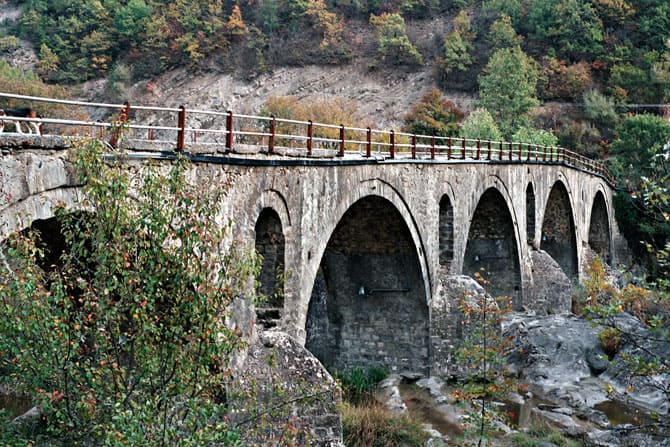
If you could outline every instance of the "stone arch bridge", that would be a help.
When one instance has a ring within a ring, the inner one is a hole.
[[[566,278],[577,282],[583,276],[586,263],[594,253],[615,266],[625,245],[614,222],[612,201],[614,189],[604,172],[552,152],[523,152],[523,148],[474,144],[448,142],[449,156],[434,155],[435,142],[425,143],[423,155],[416,155],[416,137],[408,137],[406,152],[373,154],[334,147],[312,153],[307,138],[299,148],[286,148],[282,153],[266,144],[242,144],[219,151],[192,143],[181,148],[193,159],[193,176],[203,182],[228,180],[232,185],[221,208],[233,219],[236,236],[265,256],[260,280],[262,293],[283,292],[259,311],[261,321],[291,334],[328,366],[382,365],[395,369],[440,373],[457,334],[457,301],[449,289],[453,277],[481,272],[488,278],[491,294],[509,296],[514,308],[551,312],[569,311],[569,303],[547,303],[544,268],[560,269]],[[70,139],[58,136],[38,136],[0,133],[0,167],[0,241],[12,233],[52,218],[55,204],[61,202],[76,209],[80,190],[67,159]],[[157,151],[152,142],[126,142],[131,158],[171,159],[171,152]]]

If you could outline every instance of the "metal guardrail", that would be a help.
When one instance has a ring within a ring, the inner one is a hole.
[[[13,94],[0,92],[0,97],[36,103],[48,103],[64,105],[69,112],[80,107],[79,114],[89,116],[101,115],[101,110],[105,118],[95,120],[49,117],[31,118],[12,117],[11,121],[42,123],[44,135],[71,135],[107,138],[110,145],[115,147],[123,142],[127,145],[162,145],[181,152],[193,146],[208,147],[218,152],[233,152],[240,147],[260,147],[270,155],[296,155],[313,156],[316,151],[326,151],[336,158],[354,154],[364,157],[380,157],[388,159],[457,161],[556,163],[567,165],[601,176],[613,186],[616,182],[603,163],[590,159],[565,148],[524,143],[421,135],[378,129],[349,127],[324,123],[279,118],[272,116],[258,116],[187,108],[183,106],[176,108],[72,101]],[[175,123],[174,127],[160,123]]]

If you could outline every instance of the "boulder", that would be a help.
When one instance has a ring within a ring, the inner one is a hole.
[[[339,408],[341,401],[341,393],[337,384],[320,362],[292,337],[280,331],[267,331],[259,334],[248,348],[243,364],[233,371],[234,377],[231,389],[241,393],[241,397],[233,400],[231,404],[232,423],[242,424],[245,444],[264,445],[275,436],[282,435],[290,426],[300,431],[296,440],[297,445],[309,445],[319,447],[342,447],[342,429]]]
[[[524,301],[524,308],[531,312],[541,315],[566,313],[571,311],[571,295],[572,285],[569,278],[563,271],[557,262],[546,252],[542,250],[531,251],[533,278],[533,283],[528,293],[529,299]]]

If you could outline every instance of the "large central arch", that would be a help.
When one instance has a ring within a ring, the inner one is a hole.
[[[503,196],[497,189],[492,187],[486,190],[480,199],[471,221],[463,266],[463,274],[473,277],[478,273],[488,282],[487,291],[494,296],[507,296],[511,298],[513,307],[518,310],[522,305],[521,276],[519,257],[515,229],[511,214]]]
[[[338,369],[378,366],[396,370],[428,371],[429,316],[421,264],[409,228],[397,208],[388,200],[379,196],[366,196],[355,202],[343,215],[332,234],[324,251],[313,288],[308,311],[306,347],[328,367]]]

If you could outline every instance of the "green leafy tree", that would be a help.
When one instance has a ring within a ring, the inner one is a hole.
[[[633,16],[635,10],[631,4],[625,0],[594,0],[593,5],[598,15],[603,21],[603,25],[607,28],[612,28],[618,25],[622,25]]]
[[[534,144],[551,147],[555,147],[558,143],[558,139],[554,133],[543,129],[539,129],[532,127],[523,126],[518,129],[517,130],[512,137],[512,141]]]
[[[558,0],[555,4],[552,14],[553,22],[548,32],[548,37],[555,40],[557,49],[563,54],[572,56],[572,58],[601,54],[604,33],[601,20],[596,14],[590,2],[584,2],[580,0]]]
[[[48,436],[65,444],[168,446],[236,445],[237,431],[226,422],[226,385],[231,355],[242,346],[241,334],[224,324],[230,302],[246,294],[246,282],[255,272],[255,264],[235,247],[224,245],[228,224],[219,222],[218,198],[226,187],[206,188],[187,182],[187,163],[179,158],[169,167],[146,166],[139,168],[103,160],[101,143],[91,142],[82,147],[74,161],[77,173],[85,185],[83,207],[92,213],[57,214],[66,246],[57,263],[42,263],[42,249],[29,237],[17,236],[8,252],[15,269],[0,273],[0,305],[3,317],[0,322],[0,369],[5,373],[2,379],[30,394],[42,410]]]
[[[522,4],[521,0],[484,0],[482,3],[482,10],[486,15],[494,18],[498,18],[505,15],[511,18],[513,24],[517,24],[522,15]]]
[[[616,139],[612,142],[610,154],[612,158],[611,167],[620,180],[629,186],[629,190],[636,191],[640,186],[642,177],[651,177],[654,173],[655,163],[668,152],[664,147],[670,140],[670,122],[658,116],[649,114],[641,114],[625,118],[616,129]]]
[[[448,76],[454,72],[462,72],[467,71],[472,64],[473,60],[470,54],[472,47],[471,43],[464,39],[460,33],[453,31],[445,35],[444,42],[444,57],[442,65],[444,73]]]
[[[493,53],[479,79],[480,106],[488,110],[495,119],[504,135],[511,136],[517,128],[529,120],[528,112],[540,103],[535,96],[538,72],[535,61],[529,57],[519,48],[503,48]]]
[[[670,3],[666,2],[659,2],[658,4],[649,9],[644,12],[639,24],[642,35],[642,44],[652,49],[661,50],[666,47],[666,42],[668,38],[668,29],[670,29]]]
[[[619,116],[616,111],[616,106],[612,98],[604,95],[596,90],[589,90],[583,94],[584,114],[587,119],[599,126],[605,128],[615,128],[619,121]]]
[[[476,109],[467,115],[467,116],[463,122],[460,132],[460,136],[469,139],[476,139],[478,138],[483,140],[498,141],[502,140],[502,136],[491,114],[485,109]]]
[[[443,69],[445,74],[448,75],[454,72],[462,72],[467,70],[473,63],[473,59],[470,53],[473,49],[473,41],[476,36],[476,32],[472,27],[470,20],[465,10],[461,10],[455,18],[453,22],[453,30],[445,35],[444,40],[444,50]]]
[[[513,48],[521,45],[523,38],[517,34],[513,26],[510,16],[503,14],[499,19],[492,23],[487,35],[487,39],[493,51],[503,48]]]
[[[43,77],[47,79],[51,77],[58,69],[60,61],[58,57],[46,44],[42,44],[40,48],[39,54],[39,58],[37,66],[37,72]]]
[[[370,18],[370,23],[375,29],[378,35],[378,50],[382,60],[391,64],[402,64],[419,65],[423,63],[423,57],[410,41],[407,35],[405,22],[402,16],[397,13],[384,13],[378,16],[372,14]]]
[[[647,246],[654,252],[665,249],[670,237],[667,209],[659,202],[666,194],[664,188],[668,186],[668,142],[670,142],[670,122],[658,116],[647,114],[643,114],[625,118],[616,128],[616,137],[610,147],[610,169],[615,175],[619,184],[627,189],[628,193],[617,194],[614,202],[617,219],[624,235],[631,245],[636,256],[648,265],[653,275],[659,264],[649,261]]]
[[[124,6],[120,6],[114,13],[113,19],[116,32],[120,39],[119,43],[127,49],[136,48],[141,47],[143,39],[146,35],[146,31],[152,19],[152,8],[143,0],[131,0]]]
[[[421,135],[450,136],[457,136],[459,131],[459,122],[463,119],[464,115],[452,102],[443,98],[441,93],[437,88],[433,88],[432,90],[423,96],[419,103],[415,105],[409,113],[405,116],[403,130],[407,132]]]

